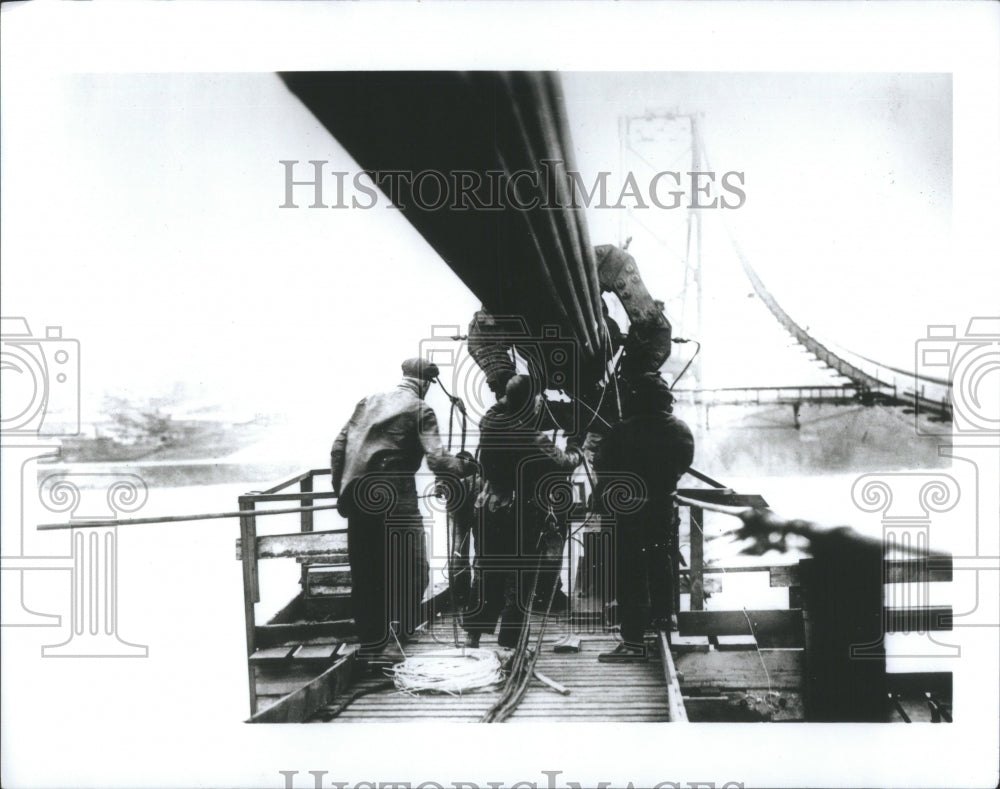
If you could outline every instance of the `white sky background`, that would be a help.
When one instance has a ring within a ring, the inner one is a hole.
[[[395,380],[400,358],[414,355],[434,323],[466,324],[478,302],[385,198],[372,210],[309,209],[310,188],[297,188],[299,209],[278,209],[283,199],[283,159],[300,159],[299,177],[310,176],[309,159],[330,160],[327,170],[357,170],[351,159],[273,73],[71,74],[50,80],[4,78],[4,223],[4,313],[27,316],[36,334],[52,323],[81,341],[84,417],[96,417],[103,392],[161,395],[179,380],[242,412],[277,412],[333,430],[359,395]],[[913,344],[928,323],[964,320],[976,307],[964,273],[978,264],[950,256],[951,162],[951,81],[948,75],[894,74],[572,73],[563,76],[577,163],[587,183],[608,169],[613,203],[621,176],[618,117],[663,109],[697,112],[712,169],[745,171],[746,204],[735,211],[704,211],[706,383],[717,385],[814,383],[828,376],[787,348],[788,339],[759,302],[746,303],[750,286],[736,265],[721,220],[729,222],[763,279],[794,318],[842,344],[890,364],[912,367]],[[666,297],[669,261],[640,241],[632,249],[654,296]],[[620,210],[591,208],[587,214],[593,243],[620,242]],[[686,168],[686,161],[664,160],[660,169]],[[658,208],[636,213],[654,225]],[[674,211],[666,219],[682,223],[684,212]]]
[[[458,301],[455,317],[469,316],[476,303],[409,225],[385,205],[371,211],[278,210],[284,190],[281,158],[329,158],[333,166],[349,167],[341,150],[273,73],[226,75],[101,75],[69,77],[44,91],[35,85],[5,98],[13,106],[9,150],[19,152],[3,162],[10,188],[20,199],[5,204],[5,307],[65,327],[66,335],[81,339],[85,393],[123,389],[138,395],[161,393],[178,379],[204,388],[206,397],[253,410],[298,414],[332,398],[341,419],[345,405],[327,383],[335,372],[349,398],[357,399],[366,387],[395,380],[400,359],[418,352],[418,342],[436,316]],[[30,104],[42,104],[48,121],[39,124]]]

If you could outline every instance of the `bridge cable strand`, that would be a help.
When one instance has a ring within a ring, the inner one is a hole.
[[[843,349],[844,354],[856,360],[856,364],[831,350],[791,318],[772,295],[749,262],[727,221],[720,214],[719,219],[741,264],[757,295],[782,326],[793,336],[795,340],[826,366],[841,376],[848,379],[863,393],[878,389],[891,402],[901,405],[912,404],[911,399],[926,410],[950,419],[951,382],[902,370],[876,361],[848,349]],[[895,375],[885,375],[886,372],[904,376],[904,380],[914,382],[914,391],[900,393]],[[706,168],[711,169],[706,147],[699,130],[695,129]],[[942,397],[932,397],[924,394],[924,385],[945,389]],[[862,367],[863,362],[874,366],[875,374],[865,371]],[[922,383],[920,391],[916,391],[916,382]],[[882,378],[893,378],[889,382]],[[891,396],[886,390],[892,390]]]
[[[674,343],[686,342],[694,342],[697,347],[695,352],[681,371],[675,378],[672,384],[670,385],[669,390],[672,391],[681,378],[682,378],[700,353],[702,345],[698,340],[690,339],[682,339],[678,338],[673,340]]]

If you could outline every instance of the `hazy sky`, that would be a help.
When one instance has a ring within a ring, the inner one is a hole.
[[[240,409],[275,411],[339,425],[351,404],[368,389],[394,381],[400,358],[415,354],[435,323],[465,325],[478,303],[388,201],[361,210],[283,209],[283,159],[329,160],[329,169],[357,170],[350,158],[272,73],[229,74],[89,74],[38,84],[5,86],[3,125],[5,198],[3,206],[4,313],[28,316],[36,335],[53,323],[81,341],[85,415],[96,408],[104,391],[154,395],[180,380]],[[808,383],[828,377],[796,352],[760,303],[747,297],[751,287],[738,268],[722,221],[728,223],[766,283],[793,317],[846,346],[896,365],[911,366],[913,344],[927,324],[961,320],[988,302],[965,286],[963,272],[984,264],[950,257],[949,232],[952,201],[952,86],[949,74],[568,73],[563,79],[577,162],[586,180],[607,169],[616,184],[622,167],[619,117],[669,109],[697,113],[711,169],[743,171],[747,201],[738,211],[703,211],[705,371],[713,385]],[[620,211],[592,208],[587,212],[593,243],[621,242],[624,231],[653,294],[665,298],[678,264],[635,228],[622,225]],[[684,212],[635,212],[645,224],[684,225]],[[686,169],[671,153],[657,168]]]
[[[620,169],[618,117],[668,111],[696,115],[703,142],[703,169],[743,172],[746,201],[738,210],[702,210],[704,293],[703,333],[707,376],[715,374],[715,385],[808,383],[816,368],[796,362],[796,354],[769,352],[787,337],[760,302],[747,302],[750,285],[738,266],[726,229],[728,225],[768,288],[797,321],[849,348],[900,366],[911,366],[913,340],[938,310],[947,313],[969,296],[966,288],[927,289],[928,280],[942,279],[948,256],[952,181],[952,96],[950,75],[918,74],[659,73],[571,75],[564,80],[581,170]],[[671,295],[670,280],[681,268],[680,261],[632,221],[625,232],[634,236],[631,248],[653,293]],[[655,135],[639,152],[656,170],[689,168],[688,142],[682,127],[675,127],[676,143],[666,134]],[[654,211],[634,211],[635,219],[683,249],[684,212]],[[618,211],[590,211],[593,236],[602,241],[620,234]],[[636,155],[626,161],[637,174],[643,171]]]

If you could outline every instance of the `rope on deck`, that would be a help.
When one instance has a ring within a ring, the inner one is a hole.
[[[523,697],[532,678],[536,674],[535,667],[542,648],[544,633],[558,585],[553,581],[545,610],[540,623],[535,650],[529,648],[530,632],[530,616],[525,616],[517,647],[514,654],[510,670],[501,696],[479,721],[485,723],[496,723],[503,722],[513,714]],[[535,571],[529,600],[534,601],[537,588],[538,577],[541,570],[541,558]],[[562,552],[564,540],[560,544],[558,554]]]
[[[500,659],[493,649],[456,648],[408,658],[392,667],[391,671],[395,687],[405,693],[427,692],[454,695],[486,689],[503,681],[503,673]]]

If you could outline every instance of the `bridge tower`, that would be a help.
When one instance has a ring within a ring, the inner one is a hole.
[[[641,266],[642,274],[654,297],[662,300],[675,337],[701,341],[703,304],[702,283],[702,212],[690,208],[690,172],[701,171],[704,159],[699,139],[697,114],[668,110],[621,117],[619,121],[622,184],[632,175],[645,204],[629,205],[620,215],[620,245],[626,244]],[[663,370],[665,378],[672,383],[695,353],[696,345],[690,344],[677,349]],[[702,385],[702,361],[699,353],[684,374],[681,388],[700,389]],[[655,188],[657,199],[668,209],[648,204],[649,191]]]

